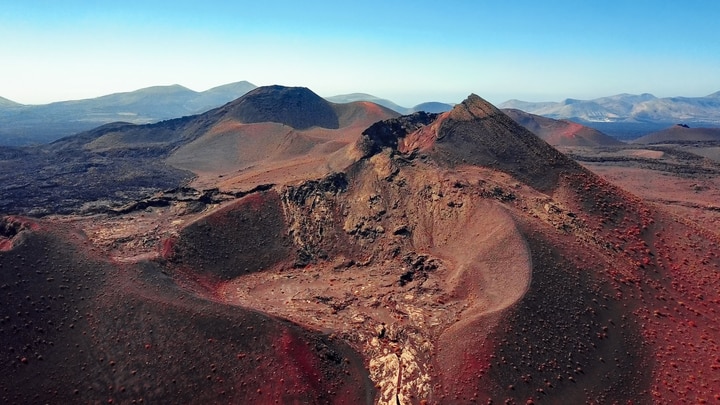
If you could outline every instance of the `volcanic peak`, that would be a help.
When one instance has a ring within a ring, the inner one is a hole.
[[[289,87],[275,85],[260,87],[249,92],[240,98],[218,109],[217,114],[229,116],[245,123],[275,122],[287,125],[295,129],[307,129],[313,127],[319,127],[331,129],[339,129],[339,121],[338,114],[330,103],[305,87]]]
[[[457,121],[469,121],[475,119],[481,119],[494,117],[504,115],[500,110],[479,96],[473,93],[469,95],[467,99],[457,105],[451,110],[448,118]]]
[[[444,166],[472,165],[490,167],[507,173],[541,191],[550,191],[556,188],[561,175],[583,172],[582,167],[561,153],[488,102],[472,93],[468,98],[448,112],[441,114],[418,113],[376,123],[365,131],[357,146],[365,156],[370,156],[387,147],[405,154],[423,152]]]
[[[549,191],[557,187],[560,175],[583,171],[582,167],[561,153],[488,102],[472,93],[467,99],[453,108],[442,120],[437,129],[436,141],[432,148],[431,155],[438,161],[451,166],[468,164],[489,167],[503,171],[541,191]]]

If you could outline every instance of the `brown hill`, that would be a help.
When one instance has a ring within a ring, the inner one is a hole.
[[[196,173],[198,177],[193,184],[196,188],[207,188],[219,186],[226,191],[246,190],[263,184],[286,184],[309,178],[322,177],[334,171],[343,170],[357,159],[353,147],[360,133],[375,122],[399,115],[384,107],[368,102],[356,102],[345,104],[330,104],[338,122],[338,128],[327,128],[316,126],[304,129],[299,129],[275,122],[247,123],[238,120],[231,114],[219,116],[209,128],[192,141],[176,149],[166,161],[174,167]]]
[[[674,143],[720,141],[720,128],[691,128],[686,125],[678,124],[664,130],[648,134],[632,141],[632,143],[641,144]]]
[[[2,360],[2,398],[6,402],[83,402],[156,400],[179,402],[441,404],[484,403],[557,403],[700,402],[719,394],[720,319],[718,238],[644,203],[580,167],[482,99],[473,95],[447,113],[395,117],[373,125],[362,133],[341,132],[342,146],[331,153],[311,152],[309,159],[258,159],[252,165],[213,179],[218,189],[191,200],[186,196],[113,217],[69,218],[35,222],[9,218],[2,230],[1,274],[4,292],[0,315],[2,340],[10,342]],[[253,129],[242,136],[264,136],[258,124],[241,124],[231,117],[223,125]],[[376,107],[363,104],[349,116],[369,117]],[[222,137],[211,129],[197,140]],[[197,143],[197,153],[219,149]],[[254,188],[260,178],[279,182]],[[199,181],[211,184],[212,176],[200,174]],[[317,131],[293,134],[320,138]],[[186,209],[193,202],[202,202],[200,209]],[[88,240],[72,230],[82,227]],[[212,199],[225,192],[226,200]]]
[[[532,132],[553,146],[557,147],[566,146],[613,146],[622,145],[623,143],[599,131],[568,120],[558,120],[532,114],[516,109],[503,109],[502,111],[516,122]]]

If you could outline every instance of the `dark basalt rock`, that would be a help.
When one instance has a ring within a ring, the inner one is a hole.
[[[284,199],[291,201],[297,205],[304,205],[308,197],[309,197],[318,193],[325,193],[338,194],[346,191],[348,186],[348,180],[345,173],[332,173],[321,180],[313,180],[307,181],[295,187],[291,186],[287,187],[284,194]]]
[[[432,122],[437,118],[439,114],[421,111],[412,114],[377,122],[365,130],[359,144],[365,156],[370,156],[379,152],[384,148],[388,147],[394,150],[398,147],[398,139],[403,138],[410,133]]]

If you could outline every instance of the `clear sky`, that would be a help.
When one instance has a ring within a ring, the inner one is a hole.
[[[710,0],[583,0],[351,1],[209,1],[78,1],[2,0],[0,7],[0,96],[27,104],[93,97],[156,85],[180,84],[197,91],[244,79],[258,85],[279,84],[305,86],[323,96],[363,91],[408,107],[424,101],[460,102],[472,91],[496,104],[512,98],[534,101],[558,101],[567,97],[585,99],[621,93],[652,93],[658,96],[703,96],[720,90],[720,1]]]

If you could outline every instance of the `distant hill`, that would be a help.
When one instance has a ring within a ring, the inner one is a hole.
[[[595,129],[567,120],[557,120],[529,113],[516,109],[503,109],[502,111],[519,124],[523,126],[553,146],[601,146],[620,145],[623,143]]]
[[[22,105],[11,100],[1,97],[0,98],[0,108],[9,107],[15,107],[20,106]]]
[[[560,102],[526,102],[518,100],[510,100],[500,104],[499,108],[515,108],[531,113],[557,119],[578,119],[590,122],[648,121],[653,122],[717,122],[720,126],[720,91],[704,97],[681,97],[659,98],[647,93],[639,95],[627,94],[622,94],[590,100],[567,99]]]
[[[431,113],[439,113],[446,112],[452,110],[453,105],[445,103],[437,102],[427,102],[416,105],[412,108],[412,112],[416,112],[423,111]]]
[[[137,124],[142,124],[201,113],[229,102],[245,94],[257,86],[245,81],[216,87],[199,93],[179,85],[149,87],[130,92],[117,93],[90,99],[57,102],[43,105],[24,105],[0,100],[0,120],[4,123],[0,128],[0,145],[23,145],[49,142],[69,135],[88,130],[106,123],[121,121]]]
[[[669,143],[702,142],[713,141],[720,141],[720,128],[692,128],[686,125],[678,124],[658,132],[654,132],[634,140],[633,143],[642,144]]]
[[[249,92],[241,98],[230,103],[219,110],[221,114],[232,117],[244,123],[274,122],[284,124],[296,129],[305,129],[315,126],[324,128],[335,129],[339,128],[339,119],[331,104],[308,89],[301,87],[285,87],[276,85],[257,88]]]
[[[422,103],[410,108],[400,106],[390,100],[384,99],[365,93],[352,93],[349,94],[326,97],[326,100],[337,103],[346,103],[358,101],[369,101],[383,106],[401,114],[411,114],[415,112],[423,111],[431,113],[438,113],[450,111],[454,106],[451,104],[436,102],[428,102]]]
[[[385,107],[402,114],[406,114],[410,112],[408,108],[402,107],[389,100],[381,98],[365,93],[350,93],[352,94],[347,94],[325,97],[326,100],[335,103],[347,103],[361,101],[369,101]]]

